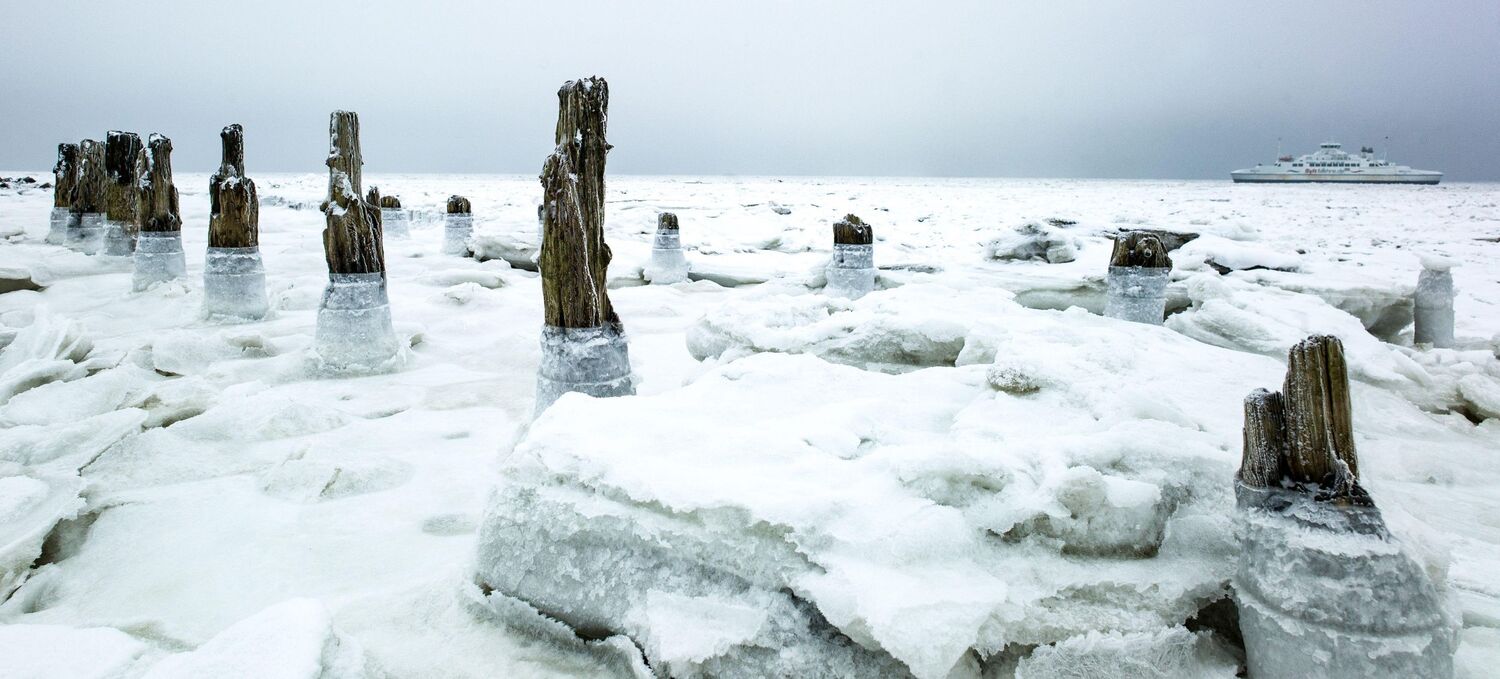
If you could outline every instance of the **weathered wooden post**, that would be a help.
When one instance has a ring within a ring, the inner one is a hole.
[[[650,284],[672,284],[688,280],[689,267],[681,245],[678,217],[673,213],[663,212],[658,215],[658,223],[653,242],[651,262],[643,269],[644,276]]]
[[[1256,390],[1246,398],[1242,465],[1235,482],[1241,550],[1234,585],[1249,674],[1258,679],[1317,677],[1348,679],[1379,676],[1426,678],[1451,677],[1458,630],[1437,589],[1422,567],[1405,554],[1388,531],[1369,494],[1361,487],[1353,434],[1347,369],[1340,340],[1330,336],[1311,336],[1291,349],[1283,393]]]
[[[103,248],[104,232],[104,215],[106,175],[104,145],[94,140],[84,139],[79,144],[79,180],[72,193],[72,210],[74,214],[66,239],[68,247],[88,255],[96,254]]]
[[[330,171],[328,192],[322,207],[327,221],[323,236],[329,279],[318,314],[315,342],[317,355],[324,369],[334,372],[372,372],[390,367],[399,350],[391,319],[388,297],[379,208],[368,204],[361,197],[362,156],[360,151],[358,119],[354,112],[334,111],[330,121],[330,152],[326,161]]]
[[[49,221],[49,232],[45,239],[46,244],[62,245],[66,240],[68,229],[74,217],[72,209],[72,195],[79,180],[79,145],[71,143],[59,143],[58,148],[58,158],[54,170],[54,202]]]
[[[539,265],[542,283],[544,314],[535,411],[538,415],[566,392],[579,392],[599,397],[634,394],[627,342],[622,325],[611,304],[606,287],[606,273],[612,254],[604,238],[604,180],[606,155],[610,147],[605,138],[609,88],[605,79],[593,77],[565,83],[560,90],[554,152],[546,159],[540,178],[544,191],[544,223]]]
[[[855,215],[849,214],[833,225],[834,244],[831,259],[825,270],[826,280],[825,294],[857,300],[874,289],[876,272],[873,260],[873,228]]]
[[[1107,277],[1107,293],[1104,316],[1147,324],[1162,325],[1165,313],[1166,289],[1172,264],[1167,250],[1156,235],[1133,231],[1119,234],[1115,241]]]
[[[243,128],[237,123],[221,129],[222,158],[220,168],[210,177],[209,188],[211,210],[204,273],[204,316],[211,319],[252,320],[263,318],[268,310],[264,270],[258,243],[258,197],[255,183],[245,175]]]
[[[405,237],[409,235],[407,214],[401,207],[399,199],[394,196],[383,196],[378,187],[372,186],[366,194],[366,202],[370,205],[380,209],[382,217],[381,221],[382,225],[383,235],[387,237]]]
[[[1423,269],[1419,276],[1414,296],[1414,343],[1430,345],[1435,348],[1452,348],[1454,344],[1454,300],[1455,292],[1451,270],[1457,264],[1447,258],[1428,256],[1422,258]]]
[[[148,143],[150,153],[146,171],[140,179],[137,214],[139,219],[139,233],[134,255],[133,290],[142,291],[152,284],[172,280],[186,275],[185,258],[181,243],[181,223],[178,193],[173,182],[170,156],[172,145],[170,139],[158,134],[151,134]]]
[[[138,135],[132,132],[110,131],[107,135],[105,146],[105,162],[108,180],[105,187],[105,231],[104,254],[114,256],[129,256],[134,252],[139,225],[139,182],[141,173],[145,166],[143,145]]]
[[[441,253],[466,257],[472,254],[469,243],[472,233],[473,222],[470,201],[463,196],[453,195],[448,198],[444,218],[444,238]]]

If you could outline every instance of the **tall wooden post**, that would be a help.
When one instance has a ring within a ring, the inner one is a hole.
[[[1234,584],[1250,676],[1274,679],[1313,676],[1346,679],[1372,676],[1451,677],[1457,625],[1444,607],[1440,593],[1423,568],[1406,556],[1386,527],[1369,494],[1360,486],[1346,363],[1341,342],[1332,336],[1311,336],[1291,349],[1282,393],[1257,390],[1245,400],[1244,454],[1236,485],[1241,552]]]
[[[357,114],[336,110],[330,120],[329,185],[323,207],[326,222],[323,239],[330,278],[319,312],[316,338],[317,352],[324,368],[332,372],[371,372],[391,368],[398,349],[389,311],[380,211],[378,207],[368,204],[361,195],[362,162]]]
[[[605,79],[594,77],[565,83],[559,91],[559,113],[555,134],[556,149],[545,161],[540,178],[544,191],[543,238],[539,262],[542,284],[544,315],[541,362],[538,374],[536,411],[541,412],[565,392],[577,391],[597,396],[616,396],[634,393],[624,329],[610,302],[606,285],[611,252],[604,238],[604,180],[606,153],[612,148],[605,140],[609,89]]]
[[[210,319],[233,320],[256,320],[264,317],[268,311],[264,271],[258,240],[258,197],[254,181],[245,175],[243,127],[232,123],[221,130],[222,155],[220,168],[210,177],[209,189],[211,210],[204,273],[204,315]]]
[[[178,192],[173,181],[170,157],[172,147],[171,140],[157,133],[149,136],[149,160],[139,182],[137,215],[139,226],[137,245],[134,251],[134,266],[133,288],[137,291],[144,290],[154,283],[169,281],[185,275],[185,257],[181,244],[181,223]]]
[[[50,244],[61,245],[66,241],[68,227],[73,218],[72,205],[73,194],[79,179],[79,145],[71,143],[59,143],[58,148],[58,156],[54,171],[54,202],[49,221],[49,231],[45,241]]]
[[[128,256],[134,251],[136,238],[139,228],[139,186],[140,174],[146,164],[144,156],[145,152],[139,136],[133,132],[110,131],[107,135],[105,146],[105,162],[108,180],[105,186],[105,255]]]
[[[103,248],[105,187],[108,181],[105,168],[105,145],[92,139],[84,139],[79,144],[79,179],[71,195],[71,208],[74,216],[69,225],[66,242],[69,247],[85,254],[96,254]]]

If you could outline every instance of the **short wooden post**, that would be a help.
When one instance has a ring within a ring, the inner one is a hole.
[[[133,132],[110,131],[107,135],[105,146],[105,162],[108,180],[105,186],[105,233],[104,254],[115,256],[128,256],[134,252],[139,225],[139,178],[146,165],[145,151],[139,136]]]
[[[185,275],[185,257],[181,243],[181,223],[178,192],[174,185],[170,157],[172,146],[171,140],[157,133],[149,136],[149,161],[139,183],[137,212],[139,228],[137,244],[134,254],[133,290],[142,291],[152,284],[172,280]]]
[[[1283,393],[1255,390],[1245,401],[1244,451],[1236,482],[1241,550],[1234,585],[1250,676],[1273,679],[1314,676],[1344,679],[1373,676],[1450,677],[1458,623],[1448,616],[1438,591],[1421,566],[1407,558],[1387,529],[1369,494],[1361,487],[1354,441],[1347,369],[1340,340],[1330,336],[1311,336],[1291,349]]]
[[[378,202],[372,203],[380,208],[382,217],[382,226],[386,236],[404,238],[409,236],[409,216],[407,212],[402,206],[398,197],[391,195],[378,196]]]
[[[1165,312],[1166,290],[1172,263],[1167,250],[1156,235],[1141,231],[1123,232],[1116,237],[1107,276],[1107,292],[1104,316],[1135,322],[1157,325],[1162,324]]]
[[[1422,258],[1422,268],[1414,295],[1414,343],[1430,345],[1434,348],[1452,348],[1455,343],[1455,324],[1454,303],[1455,291],[1451,270],[1456,265],[1453,261],[1445,258],[1430,256]]]
[[[49,244],[60,245],[66,241],[67,233],[70,223],[74,217],[72,210],[72,197],[79,180],[79,145],[71,143],[59,143],[58,148],[58,157],[54,169],[54,202],[49,221],[49,231],[44,242]]]
[[[316,335],[316,350],[323,367],[330,372],[373,372],[393,367],[399,348],[393,329],[389,307],[379,207],[367,204],[361,194],[362,155],[360,150],[358,117],[354,112],[336,111],[330,117],[329,186],[322,206],[326,223],[323,238],[330,279],[320,306]]]
[[[75,216],[70,222],[66,243],[69,247],[85,254],[97,254],[103,247],[105,214],[105,186],[108,181],[105,168],[105,145],[92,139],[83,139],[79,146],[79,178],[71,197],[71,208]]]
[[[681,245],[679,221],[676,215],[670,212],[663,212],[658,214],[658,222],[653,241],[651,260],[643,270],[644,277],[650,284],[672,284],[688,280],[689,267]]]
[[[466,257],[473,255],[469,242],[472,235],[473,220],[471,202],[463,196],[453,195],[447,199],[444,217],[444,239],[442,245],[442,254]]]
[[[611,147],[605,139],[609,88],[605,79],[594,77],[565,83],[559,91],[559,114],[555,136],[556,150],[546,159],[540,178],[544,190],[543,241],[539,258],[544,308],[544,325],[541,338],[542,356],[538,371],[535,413],[539,414],[565,393],[575,391],[601,397],[634,394],[634,386],[623,327],[610,302],[605,282],[611,252],[604,238],[604,179],[606,154]]]
[[[874,290],[876,272],[873,260],[873,228],[855,215],[849,214],[833,225],[833,252],[825,273],[827,281],[824,293],[833,296],[857,299]]]
[[[258,197],[255,182],[245,175],[243,127],[232,123],[221,130],[222,155],[220,168],[210,177],[209,190],[211,207],[208,241],[204,271],[204,315],[210,319],[227,320],[256,320],[264,317],[268,311],[264,269],[258,242]]]

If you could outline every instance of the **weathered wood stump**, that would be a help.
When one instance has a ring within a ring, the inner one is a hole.
[[[689,267],[681,245],[679,223],[677,216],[669,211],[658,214],[658,223],[654,237],[650,262],[643,269],[644,278],[651,284],[672,284],[688,280]]]
[[[144,290],[151,285],[185,276],[185,257],[181,243],[181,222],[178,193],[173,181],[170,157],[172,147],[171,140],[157,133],[149,136],[149,160],[139,182],[137,211],[139,228],[137,245],[134,249],[134,263],[133,290]]]
[[[79,179],[71,195],[71,208],[75,216],[71,221],[65,242],[69,247],[85,254],[96,254],[103,248],[105,191],[108,182],[105,166],[105,148],[102,143],[86,138],[79,144]]]
[[[316,335],[316,352],[324,369],[332,373],[371,372],[391,368],[399,350],[390,316],[382,239],[382,226],[379,208],[366,202],[361,195],[362,156],[360,151],[358,118],[354,112],[337,111],[330,115],[329,189],[322,205],[326,222],[323,238],[330,279],[320,306]]]
[[[58,148],[58,157],[54,169],[54,202],[49,221],[49,232],[45,239],[47,244],[60,245],[66,242],[68,229],[74,217],[72,209],[73,192],[79,181],[79,145],[71,143],[59,143]]]
[[[1408,557],[1386,527],[1369,494],[1361,487],[1354,443],[1347,368],[1338,338],[1313,335],[1291,349],[1283,393],[1256,390],[1245,399],[1244,454],[1236,482],[1241,549],[1234,585],[1250,676],[1265,679],[1318,676],[1345,679],[1375,676],[1450,677],[1458,627],[1443,605],[1442,596],[1423,568]]]
[[[222,155],[220,168],[210,177],[209,190],[211,207],[208,244],[205,261],[203,311],[206,318],[218,320],[258,320],[268,313],[268,305],[263,264],[258,245],[258,197],[255,182],[245,175],[243,127],[232,123],[221,130]]]
[[[444,217],[444,238],[442,246],[443,254],[467,257],[473,255],[469,242],[472,235],[473,220],[470,201],[463,196],[453,195],[447,199]]]
[[[1455,343],[1455,326],[1454,303],[1455,291],[1451,270],[1457,264],[1446,258],[1431,256],[1422,258],[1422,268],[1414,295],[1414,343],[1430,345],[1435,348],[1452,348]]]
[[[139,136],[132,132],[110,131],[107,135],[105,146],[105,163],[108,181],[105,186],[105,254],[115,256],[128,256],[134,251],[139,225],[139,181],[146,164],[144,147]]]
[[[566,392],[580,392],[601,397],[634,394],[634,386],[623,327],[611,304],[606,287],[607,270],[612,254],[604,238],[604,180],[606,155],[611,147],[606,140],[608,85],[603,78],[593,77],[565,83],[559,91],[559,108],[554,151],[546,160],[540,176],[544,194],[543,237],[539,260],[544,304],[544,325],[541,338],[542,356],[538,371],[536,410],[538,415]]]
[[[1107,277],[1107,292],[1104,316],[1135,322],[1157,325],[1162,324],[1165,316],[1166,289],[1172,264],[1167,249],[1155,234],[1142,231],[1120,233],[1115,240]]]
[[[873,228],[855,215],[849,214],[833,224],[833,252],[825,273],[827,281],[825,293],[832,296],[856,299],[866,295],[874,289],[876,273],[873,257]]]

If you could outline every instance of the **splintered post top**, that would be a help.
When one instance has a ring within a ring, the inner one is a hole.
[[[469,200],[463,196],[453,195],[448,198],[446,206],[447,213],[452,214],[471,214],[471,204]]]
[[[873,228],[855,215],[849,214],[833,225],[834,244],[853,245],[868,245],[873,244]]]
[[[1156,235],[1138,231],[1130,231],[1118,235],[1114,243],[1110,265],[1124,267],[1170,268],[1172,263],[1166,249]]]
[[[658,214],[658,220],[657,231],[679,231],[679,226],[678,218],[674,213],[668,212],[663,212]]]

